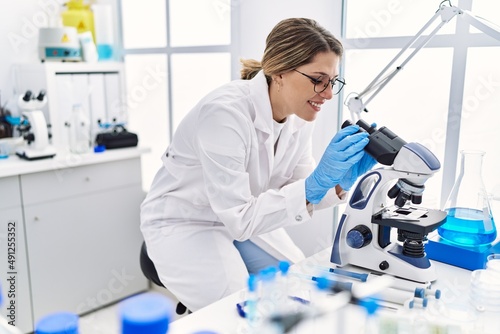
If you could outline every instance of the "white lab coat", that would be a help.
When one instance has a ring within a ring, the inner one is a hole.
[[[308,222],[311,218],[306,205],[304,180],[313,170],[315,166],[311,151],[311,136],[313,124],[300,119],[294,115],[288,117],[280,135],[276,151],[274,150],[273,121],[267,82],[261,71],[253,80],[240,80],[229,83],[215,90],[200,101],[181,122],[171,143],[162,158],[163,164],[156,176],[149,192],[141,207],[141,228],[151,257],[162,281],[170,291],[190,309],[194,311],[231,293],[245,287],[247,275],[246,268],[233,244],[233,240],[250,240],[276,258],[296,262],[305,257],[282,227]],[[333,189],[315,208],[328,207],[345,201],[345,193],[339,198]]]

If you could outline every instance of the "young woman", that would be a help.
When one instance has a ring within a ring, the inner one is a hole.
[[[190,310],[194,311],[245,287],[249,272],[256,272],[281,260],[298,262],[305,257],[282,227],[298,224],[307,224],[315,210],[336,205],[345,201],[346,193],[358,177],[374,165],[376,161],[362,151],[368,142],[367,133],[357,133],[358,126],[345,127],[335,135],[316,167],[311,151],[311,139],[313,123],[323,104],[342,89],[344,81],[338,77],[338,65],[343,52],[342,44],[329,32],[310,19],[294,18],[283,20],[274,27],[266,41],[266,48],[261,62],[250,60],[243,60],[242,79],[228,83],[205,96],[184,118],[162,158],[163,163],[141,208],[141,227],[150,257],[154,263],[163,284]]]

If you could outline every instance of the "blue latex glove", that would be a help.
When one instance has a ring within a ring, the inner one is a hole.
[[[346,191],[350,190],[352,186],[356,181],[358,177],[364,174],[369,170],[377,163],[375,159],[365,152],[360,161],[354,165],[352,167],[346,174],[339,184]],[[377,125],[374,121],[371,125],[372,128],[377,128]]]
[[[364,132],[356,133],[359,129],[359,125],[351,125],[340,130],[333,138],[327,147],[318,165],[311,175],[305,181],[306,199],[311,203],[315,204],[319,203],[329,190],[339,184],[349,170],[363,157],[364,153],[363,149],[368,143],[368,133]]]
[[[358,177],[364,174],[369,170],[377,163],[375,159],[370,155],[363,150],[363,155],[361,159],[351,167],[340,181],[339,185],[345,190],[348,191],[356,181]]]

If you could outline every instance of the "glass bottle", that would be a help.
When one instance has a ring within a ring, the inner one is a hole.
[[[113,31],[113,27],[112,6],[109,4],[92,4],[91,8],[94,16],[94,22],[96,45],[99,58],[99,61],[108,60],[112,60],[113,56],[114,40]]]
[[[447,222],[438,228],[438,234],[446,240],[459,245],[473,247],[487,245],[495,240],[497,233],[487,193],[482,178],[482,162],[485,152],[481,151],[461,151],[461,170],[448,199],[445,205],[445,210],[447,213]]]
[[[72,153],[81,154],[90,152],[92,143],[91,139],[90,130],[90,123],[81,104],[75,104],[73,107],[71,119],[69,126],[69,138],[70,150]]]

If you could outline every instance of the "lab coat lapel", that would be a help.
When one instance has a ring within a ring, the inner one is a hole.
[[[251,80],[250,89],[251,99],[253,103],[255,114],[254,121],[259,147],[259,156],[263,164],[265,159],[268,166],[262,166],[262,171],[267,171],[266,180],[270,177],[274,162],[274,145],[272,133],[272,111],[269,97],[267,81],[262,71],[261,71]]]
[[[295,134],[296,132],[292,124],[293,120],[291,115],[286,122],[291,122],[285,125],[282,130],[279,139],[275,156],[275,160],[278,164],[282,160],[285,153],[288,147],[294,147],[296,138]]]
[[[299,129],[306,125],[308,123],[305,121],[300,119],[294,115],[290,115],[287,120],[287,123],[282,130],[278,143],[277,148],[274,159],[275,161],[275,169],[283,163],[288,163],[289,161],[286,155],[290,153],[289,150],[292,147],[296,147],[299,134]]]

